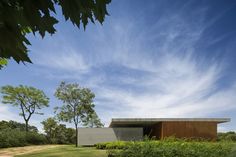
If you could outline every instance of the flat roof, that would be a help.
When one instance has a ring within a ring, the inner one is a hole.
[[[110,127],[125,127],[130,126],[128,127],[143,126],[152,125],[161,122],[186,122],[213,122],[220,123],[229,122],[230,120],[230,118],[112,118],[112,120],[109,126]]]

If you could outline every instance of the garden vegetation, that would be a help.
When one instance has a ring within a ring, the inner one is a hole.
[[[167,140],[155,141],[151,140],[147,141],[133,142],[126,142],[122,141],[102,143],[97,144],[96,147],[98,149],[106,149],[108,153],[108,157],[225,157],[232,156],[236,155],[236,152],[233,151],[235,146],[236,145],[232,142],[214,142],[194,141],[190,141],[171,139],[172,140],[168,139]]]
[[[15,147],[20,146],[33,145],[46,144],[47,142],[45,135],[39,133],[36,127],[32,126],[29,126],[28,131],[29,132],[25,132],[25,124],[12,121],[6,122],[8,121],[1,121],[0,124],[0,148]]]
[[[25,124],[16,122],[14,121],[0,121],[0,148],[15,147],[31,145],[53,144],[75,144],[75,129],[71,128],[66,128],[66,126],[55,121],[55,125],[50,127],[48,126],[45,128],[49,129],[45,130],[45,134],[43,134],[39,133],[37,128],[34,126],[29,126],[29,130],[27,133],[25,130]],[[46,123],[47,121],[45,120],[43,125],[47,125]],[[51,132],[47,132],[49,131],[47,130],[52,130]]]

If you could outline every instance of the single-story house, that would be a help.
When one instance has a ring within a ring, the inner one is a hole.
[[[107,142],[120,140],[127,141],[133,141],[142,140],[144,136],[153,137],[156,139],[164,139],[162,138],[173,136],[177,138],[192,138],[199,139],[216,140],[217,136],[217,125],[220,123],[228,122],[231,120],[228,118],[113,118],[108,128],[78,128],[78,145],[93,145],[100,142]]]

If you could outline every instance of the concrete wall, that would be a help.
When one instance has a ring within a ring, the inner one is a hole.
[[[93,145],[97,143],[104,142],[108,142],[120,140],[125,141],[138,140],[142,140],[143,136],[143,128],[79,128],[78,131],[78,145]]]

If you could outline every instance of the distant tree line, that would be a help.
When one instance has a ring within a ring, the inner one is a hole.
[[[0,121],[0,131],[1,131],[5,129],[15,129],[21,131],[25,131],[25,125],[24,123],[20,123],[15,121],[9,120],[11,121],[6,121],[2,120],[4,121]],[[28,127],[28,131],[33,132],[38,132],[38,131],[37,127],[29,125]]]
[[[0,121],[0,148],[13,147],[19,146],[34,145],[43,144],[47,144],[47,141],[45,135],[39,133],[37,128],[34,126],[28,126],[28,131],[26,134],[25,129],[25,124],[16,122],[14,121]]]
[[[222,133],[223,132],[218,133],[217,138],[218,141],[231,141],[236,142],[236,132],[232,131],[228,131],[230,132]]]
[[[24,120],[25,124],[19,123],[12,121],[7,122],[2,120],[0,128],[1,129],[0,138],[4,138],[6,136],[10,136],[7,131],[9,131],[13,134],[19,133],[19,138],[23,138],[27,140],[32,134],[40,138],[41,142],[27,142],[21,145],[32,144],[52,143],[55,144],[68,144],[75,143],[77,147],[77,140],[78,132],[77,130],[79,126],[92,127],[104,127],[94,109],[95,105],[93,102],[95,95],[90,89],[81,87],[78,83],[66,84],[65,82],[61,82],[54,95],[57,99],[62,101],[63,105],[59,105],[54,108],[55,112],[55,116],[47,119],[42,122],[44,130],[46,135],[39,134],[37,128],[29,125],[30,119],[34,116],[39,115],[43,115],[41,109],[45,107],[49,107],[49,99],[43,91],[31,86],[24,86],[22,85],[14,87],[15,86],[8,85],[1,87],[0,91],[2,95],[2,104],[10,104],[15,107],[19,109],[19,114]],[[59,123],[60,121],[65,122],[73,123],[75,128],[68,128],[64,125]],[[20,146],[20,144],[12,144],[6,145],[12,142],[6,141],[5,147],[16,146]],[[8,133],[4,133],[3,129],[4,130]]]
[[[11,121],[0,121],[0,148],[31,145],[46,144],[75,144],[75,129],[71,128],[67,128],[64,124],[60,124],[55,120],[52,118],[48,118],[42,122],[43,126],[44,131],[45,129],[45,134],[39,133],[37,127],[29,125],[28,127],[28,131],[26,134],[25,128],[25,124],[10,120]]]

